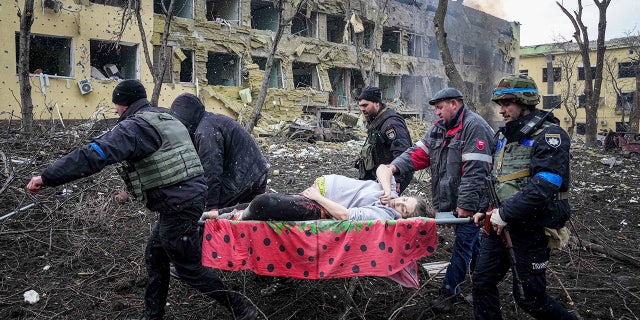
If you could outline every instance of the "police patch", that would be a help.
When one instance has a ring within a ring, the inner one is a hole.
[[[547,133],[544,137],[548,145],[554,148],[557,148],[561,143],[561,138],[560,134],[556,134]]]
[[[389,128],[391,129],[386,130],[385,133],[388,138],[388,139],[393,140],[396,138],[396,133],[394,128]]]

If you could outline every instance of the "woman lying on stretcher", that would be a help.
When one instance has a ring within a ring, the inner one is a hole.
[[[295,221],[325,219],[350,220],[376,220],[383,219],[392,220],[417,216],[426,216],[428,211],[427,203],[423,199],[416,197],[398,197],[396,192],[395,181],[390,170],[382,164],[376,171],[378,182],[358,180],[339,175],[326,175],[316,179],[313,185],[298,195],[286,195],[274,193],[263,194],[257,197],[249,203],[208,213],[208,218],[214,218],[240,220],[284,221]]]

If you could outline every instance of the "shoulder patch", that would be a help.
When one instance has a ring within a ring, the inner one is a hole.
[[[550,133],[546,133],[544,137],[544,138],[548,145],[554,148],[557,148],[561,143],[561,138],[560,134]]]
[[[396,133],[394,128],[390,128],[385,131],[385,135],[389,138],[387,139],[394,140],[396,137]]]
[[[485,141],[483,140],[478,140],[476,145],[477,149],[481,151],[485,149]]]

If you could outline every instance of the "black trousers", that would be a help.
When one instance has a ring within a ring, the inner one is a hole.
[[[516,303],[529,314],[537,319],[576,319],[575,315],[571,313],[546,293],[546,268],[550,255],[550,251],[547,247],[548,240],[543,229],[525,233],[510,232],[517,262],[517,271],[522,282],[524,296],[519,295],[514,276],[513,292]],[[501,238],[492,231],[491,235],[481,234],[481,247],[472,277],[473,289],[474,313],[475,319],[484,319],[491,320],[502,319],[499,293],[497,286],[510,269],[508,254]]]
[[[232,207],[220,209],[218,213],[222,214],[231,212],[235,209],[241,210],[245,210],[242,217],[243,220],[278,221],[298,221],[315,220],[323,218],[322,213],[324,209],[315,201],[299,195],[289,195],[274,193],[266,193],[257,196],[249,203],[240,204]]]
[[[202,266],[201,261],[201,237],[198,230],[198,221],[204,209],[204,197],[200,196],[192,200],[187,206],[178,212],[160,212],[159,220],[156,224],[148,241],[145,254],[146,266],[148,274],[148,279],[145,294],[145,313],[146,319],[161,319],[164,315],[170,279],[169,266],[170,261],[175,266],[176,270],[180,275],[180,279],[219,302],[233,312],[242,305],[242,298],[239,294],[228,292],[226,287],[213,269]]]

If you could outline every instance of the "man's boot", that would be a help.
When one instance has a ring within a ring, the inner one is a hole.
[[[254,305],[251,302],[241,295],[236,293],[230,293],[229,296],[230,306],[229,308],[232,314],[232,319],[241,320],[252,320],[256,319],[258,315],[258,311]]]
[[[433,311],[439,313],[449,312],[453,309],[453,305],[457,296],[451,294],[447,289],[441,287],[440,292],[438,297],[432,301],[432,305],[431,306]]]

